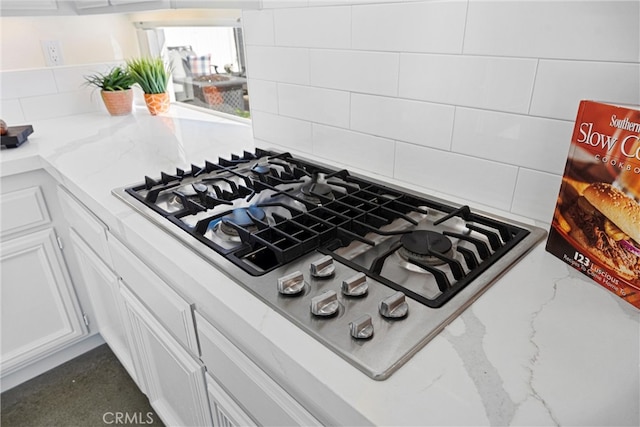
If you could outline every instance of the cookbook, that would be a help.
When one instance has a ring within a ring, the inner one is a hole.
[[[580,102],[563,177],[546,246],[546,250],[634,306],[640,309],[640,106],[620,105],[585,100]]]

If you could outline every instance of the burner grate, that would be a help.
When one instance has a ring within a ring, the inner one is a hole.
[[[330,255],[344,263],[431,307],[441,306],[527,236],[527,230],[476,214],[467,206],[456,207],[396,190],[349,174],[347,170],[334,170],[296,158],[287,153],[278,154],[258,149],[254,153],[246,152],[213,162],[205,161],[204,166],[191,165],[191,171],[177,169],[175,173],[162,173],[158,179],[146,177],[143,184],[129,188],[125,191],[203,243],[229,259],[251,275],[259,276],[315,250]],[[434,277],[441,292],[434,299],[406,289],[385,277],[385,262],[399,250],[403,250],[404,262]],[[436,228],[443,227],[437,234],[456,243],[445,253],[430,250],[422,257],[407,256],[402,239],[426,221]],[[359,263],[341,256],[340,249],[353,244],[369,246],[386,245],[384,250],[371,262]],[[221,222],[240,240],[236,246],[210,238],[210,230]],[[258,199],[252,206],[266,211],[265,215],[246,214],[243,221],[234,221],[232,217],[236,205],[244,206]],[[158,202],[168,194],[175,197],[181,207],[164,210]],[[447,226],[450,222],[463,224],[463,229]],[[193,191],[180,190],[191,183]]]

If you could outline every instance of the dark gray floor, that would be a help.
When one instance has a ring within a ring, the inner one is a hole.
[[[69,426],[144,425],[163,426],[162,422],[150,406],[148,401],[110,350],[107,345],[103,345],[2,394],[0,419],[2,427],[19,426]]]

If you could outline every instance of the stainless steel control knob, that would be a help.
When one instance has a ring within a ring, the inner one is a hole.
[[[364,273],[360,272],[346,279],[342,283],[341,290],[344,295],[356,297],[357,296],[364,296],[368,291],[368,286],[367,277]]]
[[[312,314],[316,316],[327,317],[336,314],[339,308],[339,303],[337,297],[337,293],[332,290],[328,290],[319,295],[312,298],[311,303],[311,310]]]
[[[379,309],[380,314],[384,317],[392,319],[396,319],[404,317],[408,314],[408,305],[405,299],[405,294],[399,291],[386,298],[380,302]]]
[[[310,264],[310,272],[313,277],[320,278],[325,278],[329,277],[333,275],[335,271],[335,266],[333,262],[333,257],[326,255]]]
[[[353,338],[360,339],[367,339],[373,336],[374,330],[372,321],[371,316],[366,314],[361,316],[349,324],[350,328],[350,333]]]
[[[300,271],[296,271],[285,276],[278,278],[277,285],[277,289],[280,294],[293,296],[301,293],[304,288],[304,276]]]

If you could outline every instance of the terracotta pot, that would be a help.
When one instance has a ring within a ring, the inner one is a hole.
[[[148,109],[151,115],[155,115],[169,111],[170,99],[169,95],[166,91],[165,93],[155,94],[144,94],[144,98]]]
[[[203,93],[207,104],[212,105],[219,105],[224,103],[223,96],[217,88],[213,86],[207,86],[203,88]]]
[[[130,114],[132,112],[133,92],[132,88],[127,90],[119,91],[101,91],[101,96],[106,107],[110,115],[114,116],[118,116]]]

